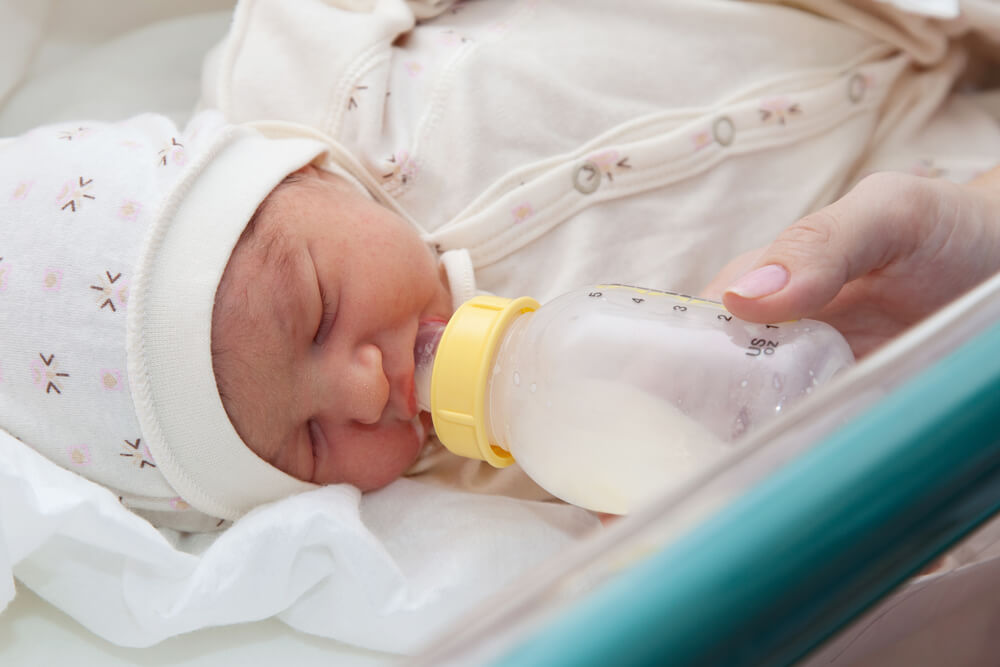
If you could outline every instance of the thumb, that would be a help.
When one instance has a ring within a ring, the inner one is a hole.
[[[730,284],[723,293],[722,300],[727,309],[740,318],[760,322],[776,322],[812,316],[834,299],[845,284],[884,266],[912,249],[915,230],[917,198],[905,196],[919,188],[907,187],[909,176],[886,173],[869,176],[838,201],[801,219],[782,232],[773,243],[760,254],[749,271]]]

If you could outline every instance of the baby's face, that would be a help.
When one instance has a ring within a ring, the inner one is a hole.
[[[382,487],[401,475],[415,459],[421,446],[413,379],[415,338],[420,321],[450,317],[451,300],[444,275],[434,255],[405,220],[364,196],[342,179],[309,166],[271,194],[233,252],[217,291],[212,330],[213,364],[223,404],[240,437],[260,457],[294,477],[319,484],[349,482],[366,491]]]

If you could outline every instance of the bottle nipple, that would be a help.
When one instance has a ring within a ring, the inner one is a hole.
[[[420,322],[415,341],[414,354],[415,365],[414,370],[414,384],[418,408],[423,411],[430,411],[431,381],[433,367],[439,342],[448,323],[438,320]]]

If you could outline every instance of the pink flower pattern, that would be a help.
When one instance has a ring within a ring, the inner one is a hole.
[[[534,213],[533,208],[530,203],[525,202],[515,206],[512,210],[512,215],[515,223],[519,223],[524,221],[531,217]]]
[[[95,200],[96,198],[91,189],[94,180],[81,176],[76,179],[72,179],[64,183],[57,197],[57,205],[62,210],[69,210],[75,213],[81,208],[86,200]]]
[[[759,111],[762,122],[767,123],[775,121],[784,126],[789,118],[803,113],[800,105],[785,98],[775,98],[773,99],[765,100],[760,103]]]
[[[125,308],[128,298],[128,284],[120,272],[112,275],[111,271],[106,271],[98,279],[98,284],[91,284],[90,288],[96,291],[95,300],[100,309],[109,309],[112,313]]]
[[[72,445],[67,448],[67,453],[69,457],[70,463],[76,466],[87,466],[91,464],[92,458],[88,444],[78,444],[76,445]]]
[[[10,199],[13,201],[22,201],[27,198],[34,184],[34,181],[21,181],[12,191]]]
[[[142,210],[142,206],[140,202],[130,199],[124,199],[118,209],[118,217],[123,220],[133,222],[137,219]]]
[[[623,156],[616,150],[611,149],[590,156],[588,160],[596,165],[602,174],[607,177],[609,181],[614,181],[613,174],[623,170],[631,169],[627,156]]]
[[[54,268],[49,268],[45,270],[43,278],[43,289],[47,291],[60,291],[63,274],[62,270]]]
[[[156,465],[148,448],[143,442],[141,438],[136,438],[134,442],[126,439],[122,441],[121,446],[123,451],[120,454],[121,457],[128,458],[138,469],[143,469],[147,466],[155,468]]]
[[[71,377],[69,373],[61,371],[59,362],[55,359],[55,355],[51,353],[47,359],[43,354],[39,353],[38,358],[33,360],[28,366],[32,374],[34,384],[40,387],[44,387],[46,395],[53,392],[56,394],[62,394],[62,384],[63,378]]]
[[[165,145],[157,154],[157,163],[161,166],[166,166],[170,164],[181,166],[185,164],[187,160],[184,145],[175,138],[177,137],[171,137],[170,142]]]
[[[389,171],[383,173],[381,178],[385,181],[397,181],[405,186],[416,174],[417,170],[415,161],[411,159],[407,151],[401,149],[388,158],[389,167]]]
[[[122,385],[121,378],[121,371],[117,369],[101,369],[99,372],[100,384],[103,389],[107,391],[120,391]]]
[[[180,497],[174,497],[169,500],[170,506],[175,510],[181,511],[190,509],[190,505]]]
[[[711,130],[701,130],[692,135],[692,143],[696,152],[712,144],[714,140]]]

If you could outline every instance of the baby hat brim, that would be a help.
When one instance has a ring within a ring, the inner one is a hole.
[[[226,127],[189,167],[162,202],[144,242],[134,278],[127,323],[128,374],[138,421],[151,453],[170,486],[191,506],[213,516],[234,520],[259,505],[316,487],[282,472],[253,453],[240,438],[225,412],[215,381],[211,353],[211,325],[216,289],[235,245],[255,210],[284,177],[322,156],[327,148],[317,140],[301,138],[271,139],[245,127]]]

